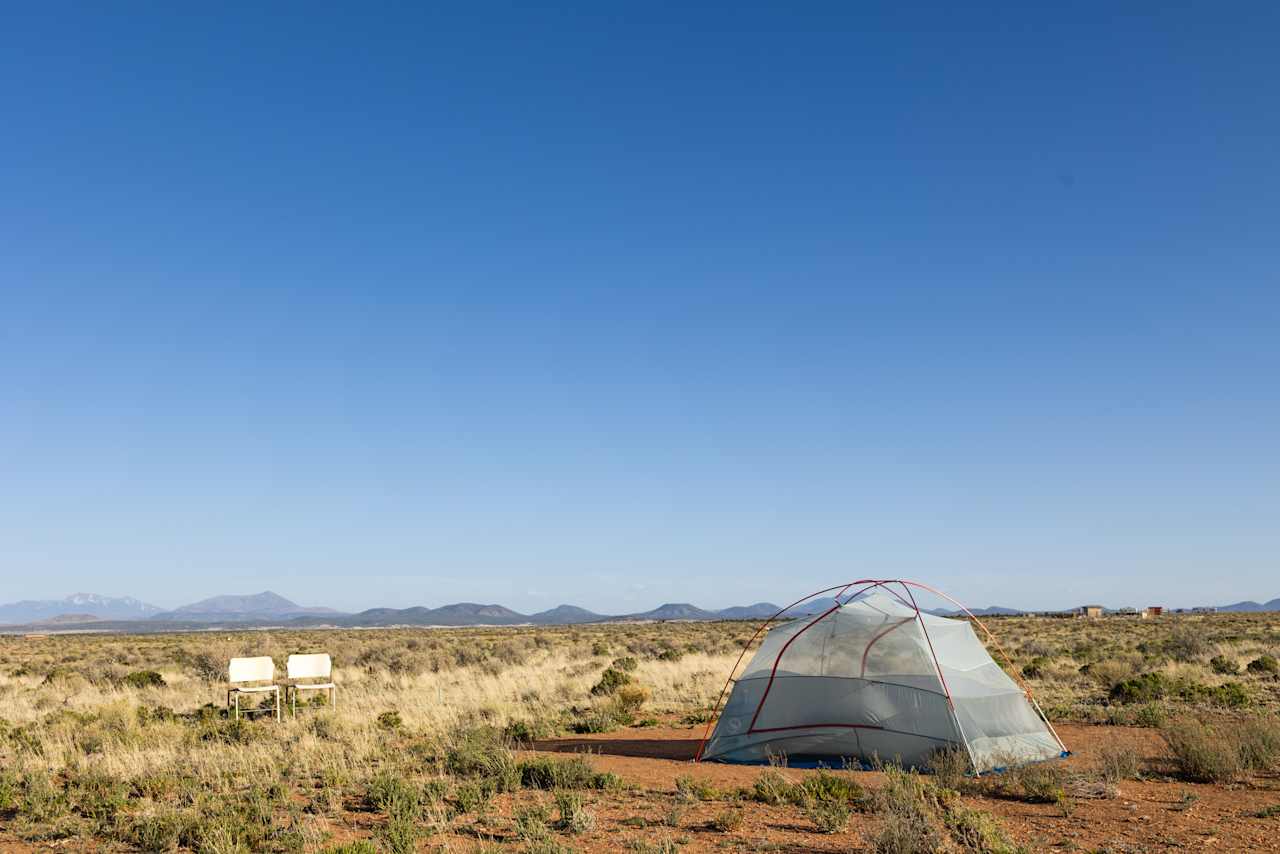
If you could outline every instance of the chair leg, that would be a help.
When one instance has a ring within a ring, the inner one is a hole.
[[[279,686],[276,686],[275,691],[275,715],[277,722],[282,721],[282,706]]]
[[[239,694],[238,692],[234,695],[235,709],[235,720],[240,720]]]

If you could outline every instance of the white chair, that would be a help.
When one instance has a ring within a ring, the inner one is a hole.
[[[289,656],[287,663],[287,675],[289,680],[292,713],[296,715],[298,693],[303,690],[328,690],[331,709],[336,707],[336,686],[332,681],[332,662],[329,654],[320,653],[318,654],[294,654]],[[318,682],[299,682],[298,680],[320,679],[324,681]]]
[[[267,656],[230,659],[228,673],[227,709],[231,711],[234,696],[234,717],[238,720],[241,713],[239,698],[241,694],[274,693],[275,702],[273,712],[277,721],[281,720],[282,706],[279,686],[274,684],[275,670],[273,659]],[[245,714],[269,710],[265,709],[244,709]]]

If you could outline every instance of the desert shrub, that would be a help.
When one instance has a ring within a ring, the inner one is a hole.
[[[620,688],[633,680],[629,674],[614,667],[609,667],[603,673],[598,683],[592,687],[590,693],[594,696],[606,696],[614,694]]]
[[[1021,672],[1024,677],[1030,679],[1038,679],[1042,677],[1044,673],[1044,668],[1048,663],[1048,659],[1041,657],[1036,657],[1022,667]]]
[[[402,728],[403,722],[400,713],[396,710],[389,710],[379,713],[376,719],[376,725],[381,729],[389,732],[398,730]]]
[[[1235,682],[1228,682],[1221,685],[1195,692],[1192,696],[1198,694],[1211,704],[1223,707],[1236,709],[1248,706],[1251,702],[1251,697],[1248,691],[1242,684]]]
[[[0,768],[0,814],[8,813],[17,809],[21,793],[21,782],[19,777],[9,769]]]
[[[570,721],[567,728],[572,732],[579,734],[597,734],[611,732],[623,725],[615,716],[612,709],[608,706],[604,706],[587,710]]]
[[[540,718],[526,719],[512,720],[504,728],[502,734],[505,740],[517,745],[529,744],[537,740],[555,736],[555,726],[545,719]]]
[[[69,773],[65,790],[71,808],[79,814],[103,826],[108,826],[114,822],[117,814],[127,805],[131,786],[125,781],[100,771],[76,769]]]
[[[1025,850],[1012,841],[996,818],[982,811],[966,807],[955,801],[945,801],[942,814],[944,824],[953,841],[964,851],[976,854],[1023,854]]]
[[[724,833],[732,832],[740,828],[744,821],[745,815],[743,808],[739,806],[732,806],[715,815],[709,822],[709,826],[717,831]]]
[[[1127,780],[1135,779],[1139,776],[1141,768],[1141,759],[1137,751],[1131,747],[1119,745],[1107,745],[1100,749],[1096,769],[1099,777],[1105,781],[1112,784]]]
[[[885,778],[883,786],[874,794],[874,807],[880,819],[880,826],[872,841],[872,850],[878,854],[932,854],[945,849],[946,839],[931,795],[925,784],[915,774],[894,766],[885,766],[883,770]]]
[[[814,801],[806,804],[803,809],[805,814],[820,833],[837,833],[843,830],[846,826],[852,813],[852,808],[847,802],[836,800],[828,801]]]
[[[1209,665],[1213,673],[1220,675],[1233,675],[1239,672],[1239,667],[1237,663],[1218,654],[1210,659]]]
[[[1275,770],[1280,763],[1280,725],[1273,717],[1251,717],[1233,724],[1231,731],[1243,766],[1252,770],[1264,771]]]
[[[359,840],[323,849],[322,854],[379,854],[377,847],[374,843],[364,840]]]
[[[500,735],[493,728],[479,727],[454,731],[445,753],[445,768],[448,773],[462,777],[479,777],[488,780],[494,791],[503,792],[517,789],[520,783],[520,772],[512,752],[501,742]]]
[[[642,686],[632,684],[619,687],[613,695],[611,711],[617,719],[630,723],[650,696],[648,691]]]
[[[454,792],[454,803],[458,813],[463,814],[479,811],[487,805],[493,793],[492,788],[473,782],[469,782],[459,785]]]
[[[122,840],[145,852],[166,852],[176,849],[183,838],[190,836],[194,818],[187,813],[169,808],[160,808],[152,811],[131,816],[119,834]]]
[[[780,805],[792,803],[791,793],[794,785],[775,769],[768,769],[759,776],[753,785],[752,796],[754,800],[771,805]]]
[[[679,843],[667,836],[654,841],[636,839],[628,841],[627,848],[636,854],[679,854]]]
[[[514,815],[514,827],[516,836],[523,841],[530,843],[546,839],[550,836],[550,830],[548,826],[549,816],[545,807],[540,804],[521,809],[517,809]]]
[[[559,816],[556,823],[556,827],[571,834],[587,833],[595,829],[596,823],[596,816],[586,805],[579,791],[567,789],[555,792],[555,801]]]
[[[1202,722],[1192,717],[1180,717],[1169,722],[1161,728],[1161,734],[1173,754],[1178,775],[1188,781],[1209,783],[1235,781],[1243,772],[1239,748],[1225,733],[1216,731]]]
[[[1275,675],[1280,672],[1280,663],[1273,655],[1265,654],[1249,662],[1246,669],[1250,673],[1262,675]]]
[[[388,815],[417,818],[420,812],[421,803],[419,790],[411,783],[392,771],[381,771],[368,784],[366,792],[366,801],[370,808]]]
[[[932,773],[937,784],[945,788],[960,790],[966,787],[969,781],[968,775],[971,763],[968,754],[965,750],[955,747],[947,747],[933,752],[929,759],[928,768]]]
[[[21,783],[21,798],[19,804],[19,812],[25,817],[38,824],[48,824],[66,815],[69,810],[69,804],[61,787],[55,787],[48,774],[29,772],[23,775]]]
[[[1066,798],[1066,769],[1055,761],[1041,761],[1010,767],[999,777],[998,788],[1003,795],[1032,803],[1062,803]]]
[[[155,670],[143,670],[129,673],[121,680],[125,686],[136,689],[155,688],[165,687],[166,683],[162,675]]]
[[[610,666],[613,668],[628,673],[633,672],[637,669],[638,665],[637,659],[633,657],[627,656],[615,659]]]
[[[1174,632],[1164,643],[1164,651],[1174,660],[1182,662],[1191,662],[1206,654],[1209,650],[1209,644],[1203,633],[1188,629],[1182,629]]]
[[[1151,672],[1142,674],[1136,677],[1119,682],[1112,687],[1109,693],[1110,699],[1124,704],[1137,703],[1146,703],[1164,698],[1170,690],[1169,680],[1160,673]]]
[[[379,831],[379,836],[390,854],[413,854],[417,849],[417,841],[424,833],[413,820],[401,817],[392,816]]]
[[[675,781],[677,799],[684,801],[708,801],[715,800],[720,797],[720,792],[708,781],[704,779],[697,779],[690,775],[679,775]]]
[[[816,774],[807,776],[794,786],[793,802],[801,804],[822,803],[838,803],[847,805],[862,804],[866,797],[863,788],[849,776],[837,774],[824,770],[819,770]]]
[[[543,757],[521,761],[517,767],[519,781],[525,788],[542,789],[612,789],[620,786],[620,780],[612,773],[599,773],[584,759],[580,757],[559,760]]]
[[[189,653],[182,649],[177,657],[178,663],[186,667],[197,678],[207,682],[218,682],[223,680],[226,676],[227,661],[211,651],[205,650],[199,650]]]
[[[1109,690],[1116,684],[1134,676],[1134,666],[1130,661],[1113,659],[1107,659],[1083,665],[1079,670],[1080,674],[1086,676],[1092,681]]]
[[[707,723],[713,719],[715,715],[714,711],[710,709],[699,709],[687,713],[681,718],[683,724],[690,725],[695,725]]]

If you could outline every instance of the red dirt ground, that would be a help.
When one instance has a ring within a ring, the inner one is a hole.
[[[616,773],[629,785],[621,791],[587,793],[587,799],[598,820],[595,831],[574,837],[556,836],[579,851],[626,851],[639,841],[677,840],[682,852],[740,851],[805,852],[867,851],[878,820],[856,813],[845,832],[832,835],[817,833],[799,808],[743,803],[741,825],[725,833],[714,828],[712,820],[736,807],[722,800],[681,804],[674,795],[676,778],[685,774],[726,791],[750,786],[762,772],[761,767],[691,762],[702,729],[671,726],[541,741],[522,756],[585,752],[598,770]],[[1129,744],[1142,755],[1148,780],[1121,783],[1118,798],[1077,800],[1069,817],[1057,806],[982,797],[965,797],[970,805],[998,816],[1014,839],[1034,851],[1154,852],[1171,850],[1280,851],[1280,818],[1258,818],[1259,810],[1280,803],[1280,778],[1271,774],[1234,787],[1180,783],[1166,776],[1169,756],[1157,732],[1145,729],[1064,725],[1058,731],[1074,753],[1065,763],[1071,770],[1088,771],[1103,745]],[[513,835],[510,818],[518,801],[523,808],[540,799],[555,814],[549,793],[525,793],[497,797],[487,815],[456,820],[450,833],[429,836],[422,841],[420,851],[469,852],[483,841],[514,850],[523,846]],[[80,840],[35,844],[19,842],[8,829],[0,827],[0,852],[22,854],[38,851],[127,851],[114,844],[87,845]],[[331,844],[372,835],[382,818],[367,812],[347,812],[331,825]],[[871,788],[881,781],[877,772],[857,772],[858,781]],[[787,769],[782,772],[795,779],[812,771]]]

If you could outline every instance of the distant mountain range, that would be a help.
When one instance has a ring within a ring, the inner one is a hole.
[[[402,626],[565,625],[610,621],[669,621],[764,620],[781,609],[768,601],[710,611],[687,603],[668,603],[648,611],[623,615],[605,615],[567,604],[533,614],[524,614],[497,604],[457,603],[439,607],[375,608],[353,614],[322,607],[304,607],[276,593],[266,591],[257,594],[216,596],[167,611],[130,597],[113,598],[94,594],[75,594],[60,600],[29,600],[0,606],[0,625],[37,627],[70,630],[137,631],[185,630],[217,626],[256,626],[285,625],[293,627],[335,626],[350,627]],[[1280,611],[1280,597],[1264,603],[1245,601],[1219,607],[1218,611],[1233,612]],[[834,606],[835,600],[824,596],[786,612],[788,617],[820,613]],[[1015,615],[1027,612],[999,605],[973,610],[976,616]],[[957,616],[958,610],[935,609],[928,612],[943,616]]]
[[[1218,611],[1237,612],[1253,612],[1280,611],[1280,598],[1276,598],[1264,603],[1260,603],[1253,601],[1244,601],[1225,606],[1220,607]]]
[[[28,600],[0,605],[0,624],[27,623],[40,621],[71,614],[83,615],[105,620],[143,620],[161,612],[160,608],[130,597],[116,598],[87,593],[77,593],[60,600]]]
[[[273,592],[265,591],[254,595],[226,595],[216,596],[169,611],[151,615],[151,619],[172,621],[218,622],[240,620],[269,619],[274,620],[315,615],[337,615],[342,613],[330,608],[303,607]]]

